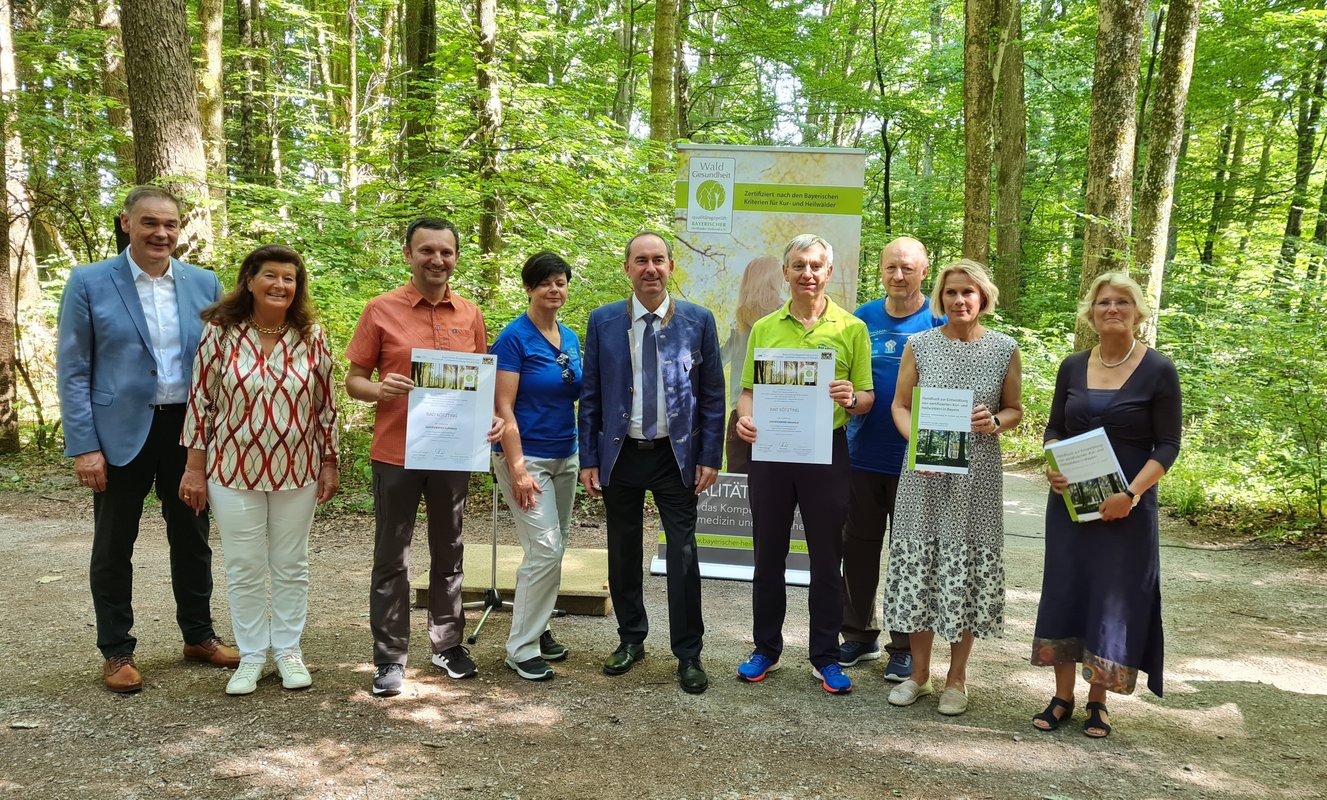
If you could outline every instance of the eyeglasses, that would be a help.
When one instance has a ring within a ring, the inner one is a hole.
[[[557,366],[562,367],[561,378],[564,383],[570,384],[575,381],[575,372],[570,368],[571,358],[566,352],[560,352],[555,360]]]
[[[1106,300],[1099,300],[1094,303],[1097,309],[1106,310],[1115,307],[1126,309],[1133,306],[1134,302],[1129,299],[1110,299]]]

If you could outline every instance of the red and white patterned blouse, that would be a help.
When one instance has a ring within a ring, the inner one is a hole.
[[[277,340],[270,355],[264,356],[257,331],[246,322],[230,327],[206,325],[194,363],[188,412],[181,438],[182,446],[207,451],[207,479],[228,488],[268,491],[299,488],[316,482],[323,460],[336,460],[338,449],[332,356],[318,325],[307,340],[292,328]]]

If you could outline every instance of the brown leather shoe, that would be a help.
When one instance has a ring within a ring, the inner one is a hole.
[[[137,668],[132,655],[121,655],[106,659],[103,666],[103,677],[106,688],[112,692],[121,693],[131,693],[140,691],[143,687],[141,674]]]
[[[196,644],[185,645],[183,649],[184,658],[188,660],[209,663],[219,667],[234,668],[240,664],[240,655],[237,649],[223,643],[218,639],[213,637]]]

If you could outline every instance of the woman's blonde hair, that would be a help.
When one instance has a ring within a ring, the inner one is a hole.
[[[770,255],[754,258],[746,267],[740,283],[737,309],[735,315],[739,331],[748,332],[757,320],[777,309],[783,302],[782,293],[783,279],[780,261],[777,257]]]
[[[978,316],[992,313],[998,302],[999,289],[991,278],[985,266],[971,259],[959,259],[944,265],[936,276],[931,297],[931,305],[934,312],[943,313],[944,306],[942,301],[945,282],[949,274],[960,273],[967,275],[976,285],[982,296],[982,303]]]
[[[1078,304],[1077,317],[1079,322],[1095,330],[1092,320],[1092,308],[1102,287],[1108,286],[1129,293],[1137,311],[1137,318],[1133,325],[1135,334],[1139,331],[1143,323],[1151,317],[1152,313],[1144,292],[1140,286],[1126,271],[1111,271],[1099,275],[1092,283]]]

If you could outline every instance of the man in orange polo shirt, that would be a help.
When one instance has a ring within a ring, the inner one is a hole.
[[[415,385],[409,377],[413,347],[481,354],[487,350],[486,326],[479,307],[450,289],[449,282],[458,261],[459,237],[455,225],[441,218],[422,217],[409,224],[402,252],[412,271],[408,284],[369,300],[346,352],[350,365],[345,385],[351,398],[377,404],[371,452],[376,528],[370,600],[370,624],[374,641],[374,695],[386,697],[400,694],[409,644],[409,551],[421,497],[427,508],[430,557],[428,627],[434,664],[455,680],[474,676],[478,670],[462,643],[464,620],[461,598],[462,558],[461,527],[470,472],[404,468],[408,395]],[[502,420],[495,416],[488,440],[495,441],[501,434]]]

